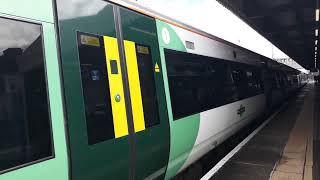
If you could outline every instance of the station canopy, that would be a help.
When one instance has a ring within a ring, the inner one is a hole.
[[[317,46],[316,41],[318,38],[316,30],[317,26],[316,18],[317,0],[217,0],[233,12],[266,38],[281,49],[285,53],[291,57],[306,69],[313,69],[315,66],[315,54],[319,54],[319,48],[314,48]],[[318,61],[317,61],[320,66],[319,59]]]

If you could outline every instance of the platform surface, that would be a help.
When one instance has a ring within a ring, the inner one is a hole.
[[[275,116],[271,120],[267,125],[263,128],[236,154],[218,171],[211,177],[211,180],[297,180],[312,180],[313,156],[313,129],[314,113],[315,89],[314,85],[306,85],[295,97],[291,98],[285,107]]]

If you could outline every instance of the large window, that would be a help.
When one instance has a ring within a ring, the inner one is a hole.
[[[165,54],[167,69],[171,101],[174,120],[176,120],[191,115],[243,99],[257,95],[263,92],[263,90],[259,68],[252,66],[219,59],[171,50],[165,48]]]
[[[47,158],[53,156],[51,133],[50,118],[48,108],[48,103],[44,59],[41,30],[41,26],[39,25],[12,20],[8,19],[0,18],[0,171],[1,171],[38,160]]]
[[[226,61],[214,58],[176,51],[167,49],[165,49],[165,53],[171,100],[173,115],[175,120],[194,114],[233,102],[238,99],[235,85],[233,83],[229,65]]]

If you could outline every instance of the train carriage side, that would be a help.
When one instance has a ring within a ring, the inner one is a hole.
[[[264,111],[266,102],[261,77],[262,64],[258,55],[243,50],[205,37],[159,20],[157,20],[157,24],[163,75],[169,116],[170,130],[170,155],[166,175],[166,179],[171,178],[219,144],[259,115]]]

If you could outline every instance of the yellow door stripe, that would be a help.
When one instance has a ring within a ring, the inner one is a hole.
[[[108,75],[109,84],[112,108],[113,119],[115,138],[117,138],[128,135],[128,129],[126,111],[125,103],[123,86],[122,77],[119,54],[117,39],[116,38],[104,36],[104,42],[105,48],[106,60]],[[117,74],[112,74],[111,67],[111,61],[116,62],[117,66],[118,72]]]
[[[128,73],[129,85],[131,100],[133,116],[134,126],[135,132],[137,132],[145,130],[145,124],[144,115],[141,92],[139,75],[138,66],[135,43],[130,41],[125,40],[124,43],[125,52],[127,67]]]

